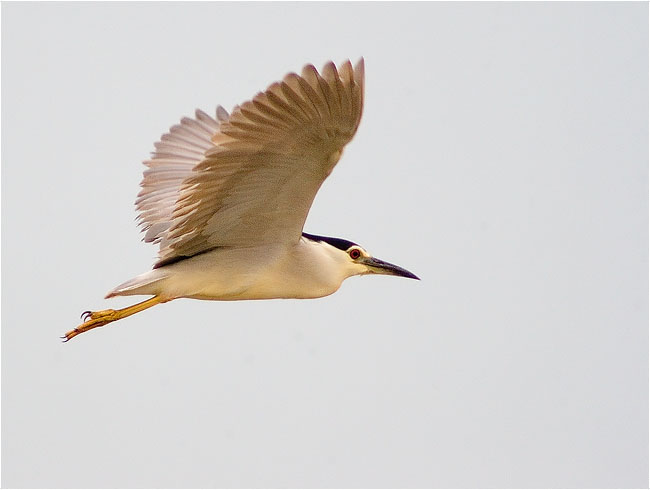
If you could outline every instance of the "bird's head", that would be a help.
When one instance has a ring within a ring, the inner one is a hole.
[[[401,267],[374,257],[367,252],[364,248],[357,244],[343,239],[320,236],[303,233],[304,237],[312,241],[321,243],[326,247],[329,254],[336,259],[336,262],[345,269],[347,278],[355,275],[376,274],[399,276],[419,280],[417,276],[409,271]]]

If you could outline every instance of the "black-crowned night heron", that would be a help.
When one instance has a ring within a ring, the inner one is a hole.
[[[338,67],[329,61],[320,73],[311,65],[304,66],[301,76],[292,72],[228,114],[221,106],[216,109],[216,120],[197,109],[194,118],[184,118],[157,142],[152,158],[144,162],[147,167],[136,203],[145,242],[160,243],[159,257],[153,269],[116,287],[105,296],[152,295],[150,299],[123,309],[86,312],[81,316],[85,322],[64,335],[65,342],[81,333],[126,317],[158,304],[179,298],[227,300],[322,297],[336,292],[344,279],[355,275],[384,274],[418,279],[412,272],[373,257],[362,247],[350,241],[304,233],[302,229],[315,195],[340,158],[344,147],[356,133],[362,113],[364,93],[364,63],[362,58],[354,68],[348,60]]]

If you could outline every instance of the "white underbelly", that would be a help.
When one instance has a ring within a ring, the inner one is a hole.
[[[296,267],[292,260],[297,260],[294,254],[283,246],[277,246],[272,248],[266,247],[262,249],[219,249],[184,260],[169,267],[169,275],[162,285],[169,296],[209,300],[236,300],[294,298],[317,298],[331,294],[339,288],[342,279],[327,274],[327,269],[323,264],[311,263],[307,266]]]

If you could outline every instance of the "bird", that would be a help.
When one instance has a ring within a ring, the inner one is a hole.
[[[311,64],[305,65],[299,75],[292,72],[229,112],[217,105],[214,118],[197,108],[194,117],[184,117],[155,143],[151,158],[143,162],[146,167],[135,204],[144,242],[159,245],[158,257],[152,269],[121,284],[107,293],[106,299],[118,296],[145,295],[151,298],[125,308],[83,312],[83,323],[61,337],[65,343],[82,333],[127,317],[159,304],[180,298],[227,301],[290,298],[303,299],[324,297],[337,291],[345,279],[356,275],[379,274],[419,279],[416,275],[401,267],[374,257],[363,247],[349,240],[305,233],[303,227],[316,193],[341,158],[344,148],[357,132],[364,106],[365,64],[361,57],[353,67],[349,59],[337,66],[329,60],[320,72]]]

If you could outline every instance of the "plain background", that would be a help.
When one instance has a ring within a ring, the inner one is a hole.
[[[276,4],[2,4],[2,483],[4,487],[241,486],[646,487],[648,478],[648,3]],[[366,58],[366,108],[359,132],[314,203],[306,231],[356,240],[377,256],[413,270],[423,281],[383,277],[352,278],[334,295],[323,299],[225,303],[178,300],[61,344],[57,336],[77,325],[82,310],[125,306],[134,298],[103,300],[109,288],[150,268],[157,250],[139,241],[133,205],[145,159],[162,132],[196,108],[232,107],[301,65],[362,56]]]

